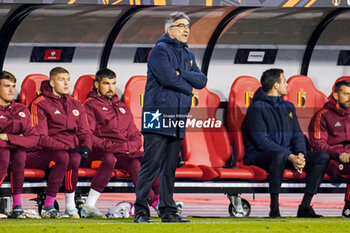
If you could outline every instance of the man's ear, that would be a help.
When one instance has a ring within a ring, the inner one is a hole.
[[[99,87],[99,82],[95,81],[94,80],[94,84],[93,82],[95,88],[98,89]]]
[[[52,79],[49,81],[49,85],[53,88],[54,88],[54,81]]]
[[[338,100],[339,96],[337,92],[333,92],[333,96],[335,100]]]

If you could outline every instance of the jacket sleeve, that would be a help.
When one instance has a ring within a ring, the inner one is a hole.
[[[38,133],[40,135],[38,145],[44,148],[44,149],[57,150],[67,150],[69,147],[69,145],[57,140],[54,138],[50,136],[48,136],[48,133],[47,118],[45,113],[40,104],[34,103],[35,107],[31,106],[31,117],[33,118],[35,129]]]
[[[258,149],[262,151],[282,151],[284,152],[286,156],[288,156],[292,153],[289,150],[277,144],[271,140],[269,139],[266,125],[262,114],[257,107],[251,106],[248,110],[246,117],[247,130],[254,144],[257,148]]]
[[[22,119],[23,125],[23,135],[13,134],[8,134],[9,141],[11,144],[26,148],[28,148],[35,147],[38,143],[39,139],[39,135],[33,125],[32,122],[31,116],[28,109],[25,109],[24,112],[26,116]]]
[[[191,84],[193,88],[199,89],[203,89],[206,85],[207,81],[207,77],[201,72],[196,63],[194,56],[191,53],[192,60],[191,58],[191,62],[194,64],[191,66],[191,70],[187,71],[188,70],[182,71],[180,71],[182,76],[187,82]]]
[[[150,69],[154,76],[164,87],[183,93],[187,95],[192,95],[192,86],[185,80],[181,77],[177,75],[174,67],[170,63],[168,54],[162,46],[155,46],[152,50],[150,55],[148,64]]]
[[[77,123],[77,136],[79,140],[79,146],[82,147],[86,146],[87,147],[91,150],[92,148],[92,139],[90,131],[90,129],[86,112],[84,107],[79,103],[81,111],[81,114],[79,115],[79,119]]]
[[[326,121],[323,116],[321,111],[320,111],[314,116],[309,125],[309,130],[308,128],[309,134],[310,144],[314,150],[324,151],[324,152],[328,153],[332,160],[333,159],[338,159],[341,154],[347,151],[346,146],[342,144],[332,145],[328,144],[328,130],[327,126]]]
[[[131,114],[132,121],[131,119],[131,121],[128,128],[128,151],[129,153],[133,153],[139,151],[142,145],[141,136],[140,132],[139,131],[134,123],[132,116]]]
[[[96,135],[100,135],[100,133],[98,129],[99,127],[96,121],[94,110],[90,103],[86,102],[85,102],[84,106],[86,111],[89,127],[92,140],[92,148],[97,151],[107,151],[115,153],[126,153],[127,151],[127,144],[126,140],[122,139],[114,139],[96,136]]]
[[[293,105],[291,109],[293,116],[293,134],[291,143],[292,145],[294,155],[295,154],[302,153],[303,153],[305,157],[307,154],[305,139],[305,137],[300,128],[300,127],[295,110],[294,106]]]

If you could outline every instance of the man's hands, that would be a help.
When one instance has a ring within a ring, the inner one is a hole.
[[[90,152],[90,149],[88,147],[84,146],[85,147],[75,148],[70,148],[67,150],[72,151],[78,152],[81,156],[81,162],[80,164],[82,165],[87,161],[89,152]]]
[[[339,156],[339,160],[344,163],[349,163],[350,161],[350,154],[343,152],[345,153],[343,153]]]
[[[9,141],[8,136],[6,133],[0,133],[0,139],[4,141]]]
[[[179,76],[180,76],[180,73],[177,69],[176,71],[176,75]]]
[[[301,174],[303,171],[304,166],[305,168],[305,164],[306,164],[304,155],[301,153],[297,154],[299,155],[290,154],[288,158],[289,161],[291,161],[294,167],[297,171],[297,172]]]

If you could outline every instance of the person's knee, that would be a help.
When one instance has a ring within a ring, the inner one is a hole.
[[[7,167],[9,163],[10,155],[10,151],[8,149],[4,148],[0,148],[0,166],[3,165],[1,166],[5,166]]]
[[[114,154],[111,153],[106,156],[105,157],[102,162],[103,162],[104,166],[114,168],[117,161],[117,160]]]
[[[271,153],[272,158],[273,156],[272,163],[274,164],[281,165],[279,164],[284,165],[286,162],[287,158],[283,151],[275,151]]]
[[[81,155],[78,153],[71,153],[69,156],[69,161],[68,166],[70,169],[77,170],[79,167],[81,160]]]
[[[54,151],[56,152],[52,152],[53,158],[53,162],[54,160],[55,164],[61,164],[65,166],[68,166],[69,160],[69,153],[66,151]]]
[[[319,152],[318,161],[323,164],[328,164],[330,158],[328,154],[326,152],[321,151]]]

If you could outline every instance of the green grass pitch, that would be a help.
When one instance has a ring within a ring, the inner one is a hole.
[[[58,232],[77,233],[100,233],[98,232],[109,233],[115,232],[122,233],[145,233],[150,232],[155,233],[162,232],[160,233],[174,232],[178,233],[199,232],[203,232],[207,233],[214,232],[296,232],[300,233],[309,232],[350,232],[350,219],[338,217],[328,217],[321,219],[312,219],[290,218],[275,219],[259,218],[247,218],[243,219],[231,218],[189,218],[193,223],[181,224],[166,224],[160,223],[160,218],[153,218],[154,224],[133,224],[133,218],[125,219],[52,219],[30,219],[20,220],[8,219],[0,220],[0,233],[20,233],[24,232],[37,233],[54,233]]]

